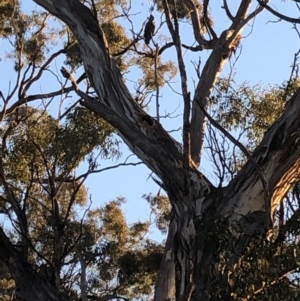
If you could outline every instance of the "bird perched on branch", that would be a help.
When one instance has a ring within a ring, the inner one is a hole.
[[[138,119],[139,123],[141,126],[145,131],[154,135],[154,134],[158,128],[159,124],[156,119],[148,115],[147,113],[143,112],[135,112],[135,117]]]
[[[146,24],[144,32],[144,39],[146,44],[148,45],[150,42],[150,41],[154,34],[155,27],[155,23],[153,15],[150,15],[148,22]]]
[[[60,70],[61,72],[63,77],[70,80],[73,86],[77,91],[78,89],[77,83],[75,78],[68,70],[63,67],[62,66]]]
[[[140,117],[142,118],[140,119],[144,122],[145,122],[150,126],[154,126],[155,124],[155,119],[148,115],[144,115]]]

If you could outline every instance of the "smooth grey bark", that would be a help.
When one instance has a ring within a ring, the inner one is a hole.
[[[200,18],[197,13],[194,2],[191,0],[184,0],[186,4],[191,10],[192,22],[195,34],[195,37],[199,44],[205,46],[208,44],[212,52],[205,64],[201,73],[200,78],[195,91],[192,107],[191,128],[191,158],[198,167],[201,162],[201,153],[203,148],[206,123],[206,118],[201,108],[207,109],[209,105],[209,100],[213,86],[223,69],[226,62],[231,56],[236,47],[236,43],[241,37],[242,30],[246,24],[263,10],[263,7],[259,7],[252,12],[248,13],[252,0],[243,0],[240,4],[236,16],[232,17],[232,23],[229,27],[221,33],[219,38],[215,37],[208,43],[201,34],[200,26],[199,22]]]
[[[174,254],[174,248],[173,244],[174,238],[176,231],[176,225],[174,220],[171,220],[169,227],[169,231],[165,247],[165,250],[158,276],[155,288],[155,292],[154,299],[157,300],[172,300],[175,294],[175,277]]]
[[[109,50],[103,33],[89,9],[76,0],[33,0],[69,26],[78,40],[86,73],[99,98],[92,99],[80,92],[83,98],[82,105],[91,110],[114,126],[131,150],[160,178],[169,197],[173,210],[173,215],[164,256],[166,264],[162,263],[155,292],[156,300],[168,300],[173,292],[173,282],[176,289],[176,300],[205,300],[207,287],[214,276],[211,272],[209,255],[203,253],[204,247],[195,246],[196,223],[207,217],[213,218],[220,216],[236,219],[242,214],[258,210],[263,210],[265,203],[262,185],[255,168],[252,163],[248,162],[233,181],[226,188],[216,189],[205,179],[192,163],[184,168],[182,147],[153,119],[154,125],[150,126],[142,118],[148,115],[140,109],[132,98],[114,62],[109,55]],[[297,135],[300,119],[300,95],[298,91],[289,102],[282,116],[269,130],[253,155],[268,182],[272,198],[271,208],[274,209],[293,182],[296,170],[299,166],[299,151]],[[20,289],[20,296],[29,300],[63,300],[55,288],[42,281],[27,263],[19,260],[18,256],[12,250],[10,254],[1,251],[5,248],[12,248],[2,230],[0,238],[0,259],[11,266],[10,270]],[[230,45],[234,38],[233,34],[237,35],[248,19],[246,11],[252,1],[241,1],[241,8],[237,14],[242,22],[231,32],[224,33],[227,42],[214,50],[214,55],[219,57],[218,64],[214,69],[219,71],[222,64],[223,46]],[[194,110],[193,114],[192,131],[197,132],[204,122],[199,110]],[[34,285],[32,298],[28,298],[29,292],[25,285]],[[210,85],[213,85],[217,73],[211,75]],[[32,275],[33,282],[27,283],[27,274]],[[200,266],[199,274],[194,273],[196,267]],[[168,278],[175,274],[174,282]],[[11,265],[17,259],[18,265]],[[174,256],[175,266],[171,265]],[[212,88],[207,85],[207,91]]]

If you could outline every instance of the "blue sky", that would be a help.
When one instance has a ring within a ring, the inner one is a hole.
[[[243,33],[242,48],[242,53],[238,61],[235,65],[235,80],[237,84],[246,81],[253,85],[260,82],[264,85],[273,84],[280,84],[284,80],[288,79],[290,74],[290,67],[293,60],[293,56],[300,46],[300,41],[292,25],[283,21],[277,22],[278,18],[274,17],[268,12],[264,11],[246,27]],[[145,193],[157,194],[158,188],[149,177],[150,171],[144,166],[140,165],[135,167],[122,167],[116,170],[112,170],[99,174],[91,175],[86,182],[95,207],[119,196],[126,196],[127,202],[124,208],[128,221],[132,222],[149,218],[148,204],[140,197]],[[182,100],[180,96],[173,93],[170,88],[166,88],[161,91],[161,112],[177,110],[175,114],[182,114]],[[189,81],[189,89],[193,95],[194,85],[193,80],[196,80],[196,74],[191,61],[197,61],[200,56],[203,65],[211,51],[205,51],[197,53],[184,52]],[[149,14],[151,1],[133,1],[133,13],[138,13],[134,17],[135,31],[139,30]],[[211,11],[218,34],[230,25],[221,6],[221,1],[212,1]],[[0,72],[0,91],[6,91],[9,83],[9,79],[13,80],[15,75],[12,71],[10,65],[3,60]],[[299,13],[292,0],[285,3],[278,0],[272,2],[272,7],[292,17],[298,17]],[[183,42],[189,45],[194,43],[193,34],[188,24],[183,24],[181,30]],[[179,128],[182,116],[177,118],[161,121],[168,130]],[[49,92],[52,86],[51,80],[45,76],[40,84],[36,85],[34,92],[44,92],[45,86]],[[205,160],[202,169],[208,177],[212,174],[210,161]],[[33,1],[24,0],[23,5],[27,12],[37,7]],[[167,50],[163,58],[176,60],[175,50]],[[240,1],[228,0],[233,13]],[[123,143],[121,149],[124,154],[123,161],[129,154],[127,146]],[[179,92],[180,84],[178,76],[173,80],[174,86]],[[138,78],[139,74],[134,71],[125,76],[132,79]],[[102,162],[100,168],[118,163],[108,161]],[[226,75],[230,70],[230,63],[227,63],[222,75]],[[168,35],[166,29],[162,28],[159,34]],[[5,44],[1,42],[0,47],[2,56]],[[161,16],[155,12],[156,24]],[[57,60],[55,68],[61,66],[61,60]],[[154,114],[154,108],[150,107],[149,114]],[[156,231],[153,237],[159,239],[159,235]],[[180,140],[180,134],[176,133],[175,137]],[[123,24],[128,27],[128,22]],[[76,76],[81,75],[76,72]]]

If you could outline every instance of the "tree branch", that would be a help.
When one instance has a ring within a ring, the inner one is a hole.
[[[0,259],[7,267],[10,273],[14,279],[16,283],[17,289],[17,296],[21,299],[35,301],[68,301],[60,293],[58,290],[47,282],[45,282],[29,264],[25,262],[21,255],[14,247],[5,233],[0,226]],[[47,295],[44,293],[47,292]]]
[[[231,21],[235,20],[234,19],[233,15],[231,13],[227,3],[227,0],[223,0],[223,7],[226,13],[226,14]]]
[[[208,41],[203,37],[201,27],[200,20],[200,16],[199,16],[197,7],[193,0],[183,0],[184,2],[190,10],[190,11],[195,39],[197,41],[199,45],[205,46],[210,49],[212,49],[215,43],[215,41],[214,40],[210,41]]]
[[[270,196],[270,209],[272,218],[278,206],[287,192],[298,178],[296,172],[300,167],[299,129],[300,125],[300,88],[288,102],[282,115],[270,128],[265,134],[264,137],[251,156],[259,166],[265,176],[268,185]],[[254,181],[258,176],[254,164],[249,160],[234,179],[230,183],[226,189],[228,189],[228,197],[231,201],[225,205],[223,212],[235,212],[239,215],[246,215],[248,212],[265,209],[263,188],[261,184],[257,183],[254,187],[248,184]]]
[[[217,40],[217,35],[214,30],[209,21],[208,10],[208,8],[209,0],[204,0],[203,3],[203,20],[205,27],[206,25],[207,31],[211,36],[212,36],[213,40]]]
[[[187,170],[189,166],[190,162],[190,94],[188,91],[187,80],[187,76],[184,62],[182,53],[181,40],[179,32],[179,28],[176,5],[174,0],[174,5],[175,7],[173,15],[174,23],[174,28],[171,20],[171,16],[167,0],[162,1],[166,18],[167,25],[172,37],[176,49],[178,65],[179,65],[179,70],[181,78],[181,88],[183,96],[184,103],[183,122],[183,138],[184,158],[183,167]]]
[[[90,10],[80,2],[75,0],[67,0],[63,2],[56,0],[35,0],[36,3],[42,6],[55,16],[59,18],[69,26],[72,30],[79,42],[81,54],[83,60],[86,73],[98,96],[98,100],[92,99],[80,91],[77,91],[84,100],[80,104],[92,110],[98,115],[106,120],[118,129],[120,135],[135,154],[154,172],[161,178],[169,178],[171,173],[178,183],[178,189],[184,189],[184,185],[182,177],[182,162],[183,156],[181,148],[178,143],[171,138],[155,120],[144,112],[133,99],[125,84],[121,75],[113,60],[110,59],[104,34],[94,18]]]
[[[249,20],[258,14],[262,10],[258,9],[247,17],[248,10],[252,0],[243,0],[240,5],[237,13],[232,24],[228,30],[224,30],[218,39],[215,44],[212,52],[205,64],[201,74],[200,79],[197,85],[193,101],[192,109],[191,130],[191,158],[198,167],[200,164],[200,158],[203,146],[205,134],[205,116],[201,108],[207,109],[209,105],[209,99],[213,86],[224,66],[226,61],[229,59],[234,48],[235,42],[240,38],[242,29]]]
[[[52,98],[75,90],[73,86],[69,86],[71,87],[63,88],[61,89],[53,92],[40,94],[30,95],[26,97],[22,98],[18,100],[8,108],[4,109],[0,112],[0,120],[2,120],[5,115],[14,112],[16,108],[17,108],[26,103],[27,103],[31,102],[35,100],[42,99]],[[77,83],[79,83],[86,77],[85,73],[78,78]]]
[[[270,208],[270,204],[271,202],[269,190],[268,183],[264,174],[261,168],[260,167],[244,146],[244,145],[237,140],[225,129],[220,125],[207,113],[203,107],[201,107],[202,110],[204,114],[213,126],[223,133],[230,141],[240,149],[251,163],[255,169],[261,181],[263,187],[264,193],[265,205],[265,209],[267,213],[268,217],[272,216],[271,215]],[[269,218],[266,222],[266,225],[269,226],[270,222]]]
[[[275,16],[280,18],[281,19],[286,21],[292,23],[300,24],[300,19],[298,18],[292,18],[279,13],[276,10],[272,9],[269,5],[265,4],[269,2],[267,1],[266,3],[260,0],[257,0],[257,1],[260,5],[260,6],[264,8],[270,12]]]

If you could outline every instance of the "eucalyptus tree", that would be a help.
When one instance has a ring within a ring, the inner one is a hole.
[[[299,91],[295,89],[286,102],[279,117],[267,127],[261,141],[253,143],[251,151],[235,138],[208,113],[215,100],[223,101],[213,96],[213,90],[226,63],[230,60],[241,43],[244,28],[266,8],[267,1],[241,0],[234,14],[225,0],[222,7],[229,24],[218,35],[209,8],[209,1],[180,1],[156,0],[152,8],[162,12],[170,39],[169,43],[161,44],[154,40],[146,50],[141,51],[142,31],[133,34],[133,39],[125,38],[125,30],[116,20],[122,14],[130,20],[129,8],[133,4],[129,1],[120,1],[115,3],[120,8],[110,13],[113,23],[107,22],[107,17],[109,1],[47,0],[33,0],[69,27],[71,44],[67,45],[77,54],[78,62],[84,65],[85,74],[77,80],[77,84],[86,76],[93,94],[76,85],[70,88],[79,96],[81,105],[103,119],[116,129],[119,135],[135,155],[140,158],[156,176],[156,182],[166,191],[171,207],[168,235],[155,287],[154,300],[192,300],[223,300],[228,297],[237,300],[261,300],[266,289],[276,286],[279,280],[283,280],[286,288],[291,287],[286,273],[297,270],[297,250],[288,254],[292,264],[283,266],[276,248],[268,248],[268,259],[275,267],[267,279],[263,277],[251,282],[249,287],[243,288],[245,275],[242,271],[250,271],[254,254],[258,244],[270,246],[273,238],[265,237],[268,231],[277,227],[274,218],[277,209],[297,179],[299,167]],[[145,93],[141,99],[131,93],[125,79],[126,70],[133,61],[145,72],[139,85],[148,91],[158,91],[167,72],[173,77],[173,64],[164,65],[161,59],[163,52],[174,47],[179,72],[183,107],[182,114],[182,143],[175,140],[163,127],[158,113],[155,118],[147,114],[145,106]],[[199,171],[206,134],[206,124],[207,120],[241,151],[245,159],[241,161],[232,179],[226,185],[217,187]],[[64,300],[57,289],[39,278],[35,270],[23,261],[15,261],[18,257],[6,235],[1,231],[0,248],[6,250],[1,256],[20,288],[19,296],[28,296],[28,286],[32,288],[30,300]],[[189,86],[183,49],[194,51],[210,51],[209,56],[201,70],[194,91]],[[189,30],[194,37],[196,46],[185,45],[182,41],[181,20],[189,20]],[[123,31],[123,40],[112,39],[112,33]],[[24,271],[32,279],[21,277],[20,271]],[[70,59],[71,53],[65,48],[65,52]],[[263,261],[264,255],[258,262],[265,267]],[[296,289],[293,299],[298,297]],[[12,262],[18,262],[17,268]],[[250,278],[255,276],[249,272]],[[127,53],[133,53],[133,58]]]

